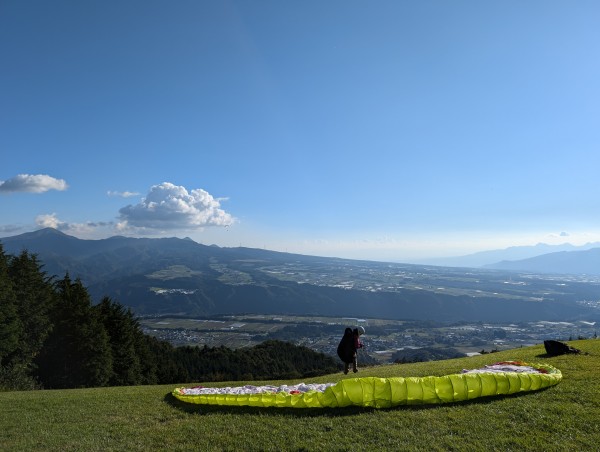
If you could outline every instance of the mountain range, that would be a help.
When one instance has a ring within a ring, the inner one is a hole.
[[[509,261],[505,260],[494,264],[484,265],[484,268],[534,272],[541,273],[600,275],[600,248],[593,248],[582,251],[562,251],[545,254],[515,261]]]
[[[300,255],[248,248],[224,248],[199,244],[190,239],[168,238],[133,238],[117,236],[99,240],[82,240],[49,228],[0,239],[4,252],[15,255],[24,250],[37,254],[47,274],[62,277],[66,273],[83,281],[95,301],[106,295],[129,307],[138,315],[164,315],[201,316],[244,313],[287,314],[452,321],[511,321],[585,319],[598,317],[599,310],[583,302],[599,298],[600,286],[592,281],[568,279],[568,283],[557,284],[555,278],[546,278],[489,268],[472,269],[363,261]]]
[[[600,242],[595,242],[577,246],[567,243],[556,245],[551,245],[543,243],[539,243],[533,246],[515,246],[503,249],[482,251],[468,255],[424,260],[418,263],[442,266],[465,267],[478,268],[483,267],[501,269],[528,271],[546,273],[558,273],[571,274],[575,273],[600,274],[600,260],[596,258],[597,252],[591,250],[600,248]],[[565,259],[556,259],[556,253],[562,253]],[[590,254],[583,252],[590,250]]]

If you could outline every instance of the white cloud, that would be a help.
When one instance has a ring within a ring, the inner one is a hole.
[[[63,231],[68,230],[70,227],[68,223],[60,221],[57,217],[56,212],[51,214],[45,214],[39,215],[35,218],[35,222],[38,227],[43,228],[51,228]]]
[[[113,197],[121,197],[125,198],[132,197],[140,195],[141,194],[137,192],[123,191],[125,192],[113,191],[109,191],[108,190],[107,195]]]
[[[57,179],[48,175],[39,174],[39,175],[20,174],[5,181],[0,181],[0,193],[24,192],[37,193],[42,193],[51,190],[65,191],[68,187],[66,181],[62,179]]]
[[[97,231],[111,230],[114,226],[114,222],[91,222],[89,221],[85,223],[70,223],[63,221],[58,218],[56,213],[39,215],[35,218],[35,222],[38,228],[52,228],[82,238],[87,237],[92,238]]]
[[[549,240],[553,240],[560,239],[567,237],[572,237],[572,234],[571,234],[567,232],[563,231],[559,233],[550,233],[547,235],[547,239]]]
[[[177,186],[167,181],[158,185],[152,186],[149,193],[140,203],[123,207],[119,212],[121,221],[116,227],[121,230],[132,228],[160,230],[191,230],[198,229],[208,226],[227,226],[233,224],[234,219],[231,215],[220,208],[220,202],[203,189],[194,189],[189,192],[182,186]]]

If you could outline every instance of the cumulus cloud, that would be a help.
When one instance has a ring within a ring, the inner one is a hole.
[[[38,228],[51,228],[59,230],[59,231],[85,237],[94,233],[101,229],[112,228],[115,224],[112,222],[93,222],[89,221],[85,223],[70,223],[63,221],[58,218],[56,213],[46,214],[39,215],[35,218],[35,222]]]
[[[118,228],[122,230],[129,228],[160,230],[183,230],[198,229],[208,226],[228,226],[234,222],[234,218],[228,213],[221,209],[220,202],[203,189],[194,189],[189,192],[185,187],[166,182],[157,185],[152,186],[146,197],[139,203],[135,205],[129,205],[120,209],[120,221]]]
[[[109,191],[108,190],[107,195],[113,197],[121,197],[126,198],[140,195],[141,194],[137,192],[123,191],[125,192],[113,191]]]
[[[55,212],[51,214],[45,214],[39,215],[35,218],[35,222],[38,227],[43,228],[53,228],[58,230],[65,231],[69,229],[70,227],[68,223],[59,220]]]
[[[0,181],[0,193],[26,192],[35,193],[41,193],[52,190],[64,191],[69,187],[64,179],[57,179],[48,175],[40,174],[36,175],[20,174],[5,181]]]

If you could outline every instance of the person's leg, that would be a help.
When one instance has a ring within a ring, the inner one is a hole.
[[[351,363],[345,362],[344,365],[344,374],[348,374],[349,370],[349,364]]]
[[[357,363],[357,353],[355,352],[353,356],[353,371],[354,373],[358,372]]]

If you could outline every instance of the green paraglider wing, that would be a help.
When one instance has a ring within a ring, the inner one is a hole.
[[[344,379],[335,384],[270,387],[257,388],[252,386],[219,389],[209,388],[178,388],[173,391],[173,395],[184,402],[201,404],[247,406],[309,408],[358,406],[380,408],[386,408],[403,405],[434,404],[464,401],[482,397],[513,394],[541,389],[557,384],[562,378],[561,372],[552,366],[540,364],[533,364],[511,361],[491,365],[484,368],[456,374],[441,376],[380,378],[369,377]]]

